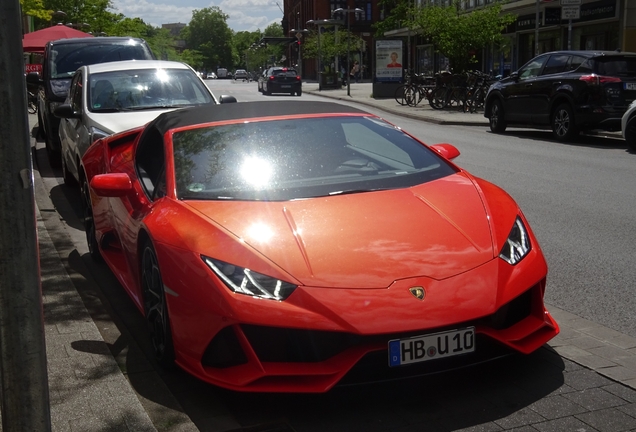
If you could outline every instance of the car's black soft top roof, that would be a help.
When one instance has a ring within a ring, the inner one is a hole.
[[[330,102],[296,101],[252,101],[193,107],[167,112],[160,115],[148,125],[147,129],[154,128],[162,135],[169,130],[204,123],[263,117],[269,117],[304,114],[345,113],[370,114],[364,111],[341,104]]]

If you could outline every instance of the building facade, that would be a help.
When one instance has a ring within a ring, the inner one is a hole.
[[[348,24],[352,33],[362,38],[365,42],[362,47],[352,47],[350,54],[350,62],[358,61],[364,73],[364,78],[370,78],[372,69],[373,23],[380,19],[381,13],[378,0],[284,0],[284,17],[282,23],[284,36],[293,36],[306,34],[305,30],[312,30],[313,24],[307,22],[328,19],[337,19],[343,23],[338,28],[346,28]],[[304,77],[317,79],[317,61],[313,59],[303,59],[301,51],[301,63],[300,68]],[[291,44],[288,58],[291,64],[297,64],[299,55],[297,45]],[[339,16],[331,13],[339,8],[352,10],[358,8],[362,10],[362,14],[344,13]],[[335,31],[335,26],[331,26],[326,31]],[[340,64],[344,64],[343,59],[336,59]]]
[[[516,21],[504,31],[504,43],[484,49],[481,53],[477,53],[478,63],[475,69],[505,75],[517,69],[538,54],[556,50],[616,50],[636,52],[636,0],[511,0],[503,5],[503,13],[509,13],[517,16]],[[447,59],[435,53],[435,47],[416,35],[412,43],[413,69],[419,73],[430,75],[449,66]],[[463,0],[461,6],[464,10],[469,11],[491,4],[494,0]],[[420,6],[434,5],[449,6],[452,0],[416,0]],[[384,36],[407,38],[408,29],[395,29]]]
[[[504,31],[504,44],[488,47],[476,55],[479,61],[475,68],[505,75],[517,69],[538,54],[554,50],[570,49],[577,50],[617,50],[636,52],[636,0],[510,0],[503,5],[503,12],[517,15],[517,20]],[[373,78],[375,37],[372,24],[382,19],[383,11],[377,0],[284,0],[283,28],[285,35],[294,36],[300,30],[311,29],[308,21],[334,18],[331,12],[339,8],[346,9],[361,8],[364,12],[361,17],[349,12],[342,17],[343,27],[349,24],[352,32],[365,40],[364,50],[350,52],[352,60],[358,60],[366,72],[365,78]],[[431,75],[448,67],[448,60],[435,52],[435,47],[427,43],[413,29],[396,29],[385,34],[381,39],[402,39],[404,48],[403,57],[405,65],[418,73]],[[461,7],[468,12],[489,5],[496,0],[462,0]],[[301,59],[303,76],[315,79],[317,70],[315,59]],[[413,0],[413,4],[423,7],[434,5],[449,6],[453,0]],[[291,64],[298,59],[298,48],[289,55]]]

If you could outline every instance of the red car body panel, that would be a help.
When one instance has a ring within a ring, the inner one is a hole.
[[[536,239],[515,202],[503,190],[464,171],[414,187],[367,193],[279,202],[219,201],[181,201],[176,199],[169,133],[165,135],[168,196],[152,202],[145,194],[134,168],[135,147],[143,127],[97,141],[85,154],[82,167],[88,180],[99,174],[124,173],[130,177],[133,189],[123,197],[103,197],[91,190],[94,222],[102,256],[142,313],[144,309],[140,281],[140,239],[148,237],[155,247],[166,291],[177,364],[200,379],[230,389],[246,391],[286,391],[325,392],[334,386],[366,354],[387,349],[387,340],[371,336],[424,333],[472,322],[479,334],[524,354],[534,351],[558,333],[558,326],[543,305],[547,266]],[[311,362],[276,362],[260,360],[245,326],[296,329],[360,336],[363,340],[328,358]],[[266,300],[232,292],[203,261],[202,256],[215,257],[299,286],[285,301]],[[205,366],[201,361],[212,340],[224,329],[230,329],[246,356],[246,363],[222,368]],[[533,249],[514,267],[497,257],[517,217],[522,218]],[[506,328],[493,328],[485,320],[527,292],[531,306],[528,316]],[[408,289],[415,286],[425,288],[426,301],[416,301]]]

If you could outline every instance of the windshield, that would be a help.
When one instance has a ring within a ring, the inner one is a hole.
[[[195,73],[188,69],[139,69],[108,72],[90,75],[87,101],[91,111],[96,112],[128,110],[139,110],[213,103],[213,99],[210,93]]]
[[[376,118],[339,116],[335,117],[309,118],[243,123],[178,131],[172,136],[177,193],[178,199],[215,200],[287,200],[408,187],[443,177],[455,173],[454,169],[432,151],[390,124]]]

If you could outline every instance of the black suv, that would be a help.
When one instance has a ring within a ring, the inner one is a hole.
[[[72,78],[79,66],[123,60],[154,60],[155,56],[144,40],[130,37],[89,37],[85,38],[62,39],[49,42],[45,45],[41,77],[37,72],[27,74],[27,82],[38,87],[38,119],[39,133],[45,138],[47,154],[52,165],[59,166],[61,145],[58,133],[60,120],[53,114],[56,107],[65,101]]]
[[[636,97],[636,53],[609,51],[559,51],[542,54],[536,57],[508,77],[492,85],[488,92],[485,103],[485,117],[489,118],[491,131],[498,133],[504,132],[508,125],[536,127],[551,127],[555,138],[562,141],[571,140],[581,131],[590,130],[621,131],[621,119],[628,106]]]

